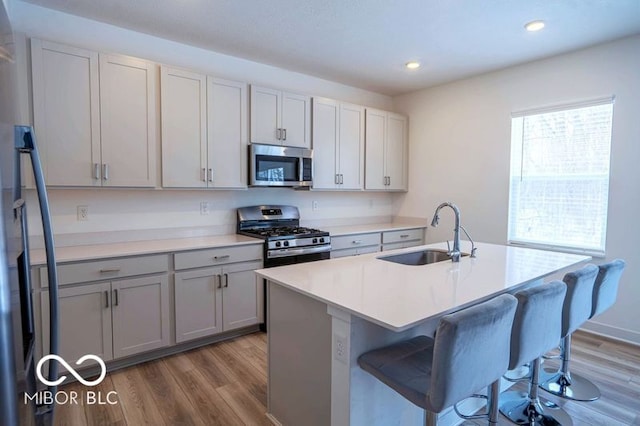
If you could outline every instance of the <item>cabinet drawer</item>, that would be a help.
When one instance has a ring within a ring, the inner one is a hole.
[[[382,251],[386,251],[411,247],[423,245],[421,240],[411,240],[413,241],[400,242],[396,243],[384,244],[382,247]]]
[[[355,248],[364,246],[379,245],[381,241],[380,238],[380,233],[369,233],[367,234],[357,234],[341,236],[331,237],[332,250],[337,250],[349,248]]]
[[[415,229],[409,229],[394,231],[389,231],[383,232],[382,237],[382,243],[384,244],[401,242],[413,240],[422,240],[423,238],[424,228],[417,228]]]
[[[109,259],[79,263],[63,264],[58,265],[58,277],[59,285],[63,285],[86,282],[104,280],[111,280],[115,278],[164,272],[168,271],[168,255],[158,255]],[[47,267],[40,267],[40,278],[42,287],[48,287]]]
[[[351,248],[339,250],[332,250],[331,255],[331,259],[343,257],[360,255],[362,254],[375,253],[379,251],[379,245],[370,246],[355,248]]]
[[[262,244],[251,245],[242,245],[203,250],[176,253],[174,258],[176,270],[220,265],[238,262],[256,260],[262,260],[263,246]]]

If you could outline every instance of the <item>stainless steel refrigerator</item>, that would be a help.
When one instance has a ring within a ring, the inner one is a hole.
[[[37,404],[35,399],[25,399],[24,394],[34,395],[38,391],[56,393],[56,387],[44,388],[36,382],[34,352],[37,338],[34,325],[33,307],[30,275],[29,242],[27,226],[27,208],[37,208],[25,202],[26,192],[22,186],[22,163],[32,170],[35,180],[36,194],[41,214],[50,288],[50,349],[52,354],[57,354],[59,345],[58,324],[58,290],[53,238],[46,190],[33,127],[17,125],[17,93],[13,35],[4,2],[0,2],[0,188],[2,192],[0,201],[0,426],[48,425],[53,423],[55,404]],[[47,377],[49,381],[57,379],[57,363],[50,362]]]

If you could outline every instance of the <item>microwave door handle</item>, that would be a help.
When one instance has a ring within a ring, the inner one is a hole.
[[[42,168],[32,126],[15,126],[15,147],[20,153],[29,153],[35,179],[36,189],[41,215],[47,264],[49,291],[50,354],[59,354],[59,325],[58,282],[52,226],[49,205]],[[49,362],[48,381],[54,381],[58,379],[58,364],[54,362]],[[53,395],[57,392],[57,386],[48,386]],[[54,410],[52,405],[49,410]]]

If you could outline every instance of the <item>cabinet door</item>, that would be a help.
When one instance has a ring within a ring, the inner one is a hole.
[[[387,189],[394,190],[407,190],[406,180],[407,141],[406,135],[407,127],[407,118],[397,114],[389,113],[387,123],[387,132],[385,152],[385,164],[386,176],[388,176],[389,182]]]
[[[220,268],[207,268],[194,271],[175,273],[175,316],[176,338],[177,343],[222,332],[222,277]]]
[[[339,178],[337,174],[337,156],[338,134],[339,108],[338,102],[330,99],[318,98],[313,98],[313,105],[313,187],[317,189],[334,189],[338,187]]]
[[[280,146],[281,142],[278,138],[280,124],[281,92],[276,90],[261,87],[251,86],[251,114],[250,118],[251,124],[251,142],[255,143],[276,144]]]
[[[308,96],[284,92],[282,94],[282,115],[280,127],[283,129],[282,145],[309,148],[311,147],[311,98]]]
[[[100,185],[100,179],[95,179],[93,164],[100,164],[100,128],[98,72],[98,54],[87,50],[79,49],[32,38],[31,43],[34,124],[37,134],[42,163],[47,184],[61,186],[85,186]]]
[[[114,357],[119,358],[166,346],[170,343],[169,326],[170,316],[168,275],[162,275],[133,279],[112,282],[113,349]]]
[[[232,265],[223,268],[223,329],[226,331],[255,324],[262,323],[263,279],[257,277],[253,271],[262,267],[262,262],[247,263]]]
[[[247,157],[248,153],[247,132],[247,85],[244,83],[208,77],[208,166],[211,170],[212,178],[209,186],[220,188],[247,188]]]
[[[360,106],[347,104],[340,104],[339,139],[338,172],[341,176],[341,188],[346,189],[362,189],[364,184],[364,108]]]
[[[207,186],[207,117],[206,76],[199,74],[163,66],[161,70],[161,113],[162,159],[162,187],[191,187],[195,188]]]
[[[386,112],[367,108],[366,114],[365,145],[366,143],[365,164],[365,189],[386,189],[385,180],[384,160],[385,150],[386,122]]]
[[[156,69],[154,65],[139,59],[121,56],[100,54],[100,98],[103,186],[138,187],[153,187],[156,183]]]
[[[71,288],[63,288],[59,290],[60,354],[71,366],[81,357],[88,354],[97,355],[105,361],[112,360],[112,328],[110,290],[110,283],[107,282]],[[43,354],[49,354],[49,291],[40,292],[41,300]]]

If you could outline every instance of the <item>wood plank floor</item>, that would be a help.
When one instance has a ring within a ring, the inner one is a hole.
[[[80,426],[85,425],[125,425],[130,426],[147,425],[271,425],[265,415],[266,409],[267,368],[266,359],[266,333],[256,333],[110,373],[95,390],[105,395],[110,391],[118,392],[118,405],[60,405],[56,417],[56,425]],[[594,337],[585,333],[576,333],[572,343],[573,372],[587,376],[599,386],[603,397],[592,403],[571,402],[552,397],[548,398],[564,407],[574,420],[574,425],[640,425],[640,348]],[[61,390],[83,392],[86,388],[76,382],[60,388]],[[463,425],[481,425],[480,421],[467,421]],[[501,418],[499,425],[511,424],[505,419]],[[557,361],[544,361],[547,368]],[[519,389],[524,389],[524,385],[517,385]]]

